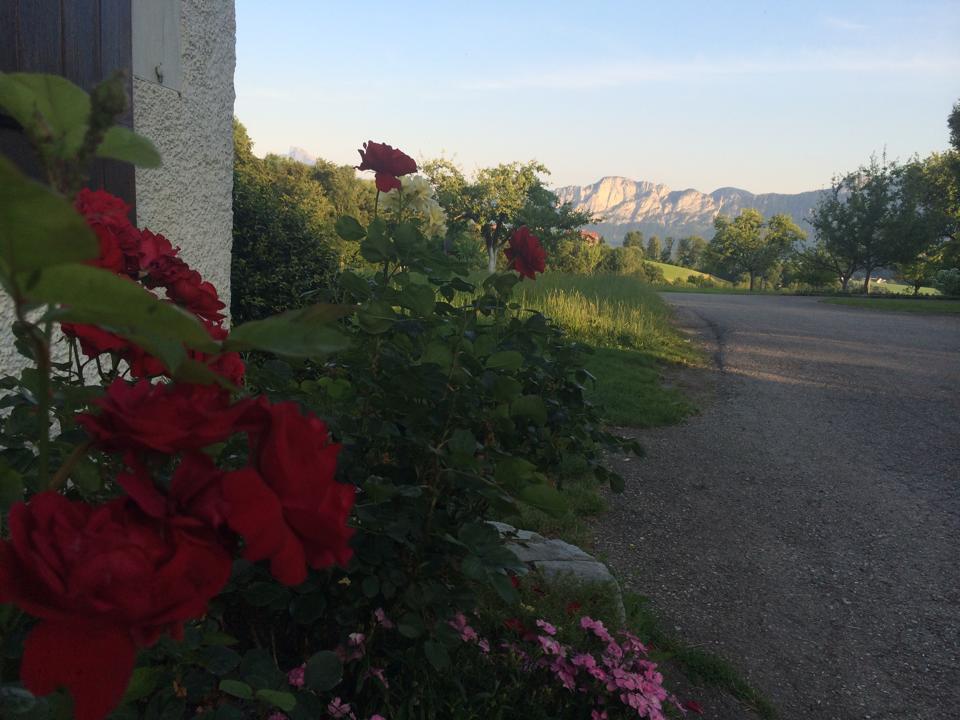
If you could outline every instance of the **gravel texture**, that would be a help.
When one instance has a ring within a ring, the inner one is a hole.
[[[702,413],[680,426],[632,432],[649,453],[643,460],[615,461],[628,478],[626,494],[611,497],[611,509],[595,527],[595,548],[615,568],[626,587],[651,597],[659,616],[686,641],[723,655],[775,704],[785,720],[842,718],[907,719],[960,718],[960,318],[879,312],[819,303],[816,298],[666,293],[681,324],[698,335],[714,358],[710,394]],[[706,718],[750,718],[748,711],[731,706],[708,708]],[[706,372],[690,370],[683,374],[701,386]]]

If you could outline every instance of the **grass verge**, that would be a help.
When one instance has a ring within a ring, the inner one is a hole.
[[[889,299],[884,297],[866,298],[830,298],[820,301],[824,303],[865,308],[872,310],[906,312],[929,314],[951,314],[960,313],[960,301],[948,300],[916,299]]]
[[[595,352],[585,357],[585,366],[598,380],[588,391],[591,400],[602,406],[609,421],[614,425],[646,427],[678,423],[696,409],[677,389],[662,387],[659,372],[663,363],[700,365],[704,358],[670,324],[670,310],[652,287],[636,278],[619,275],[582,276],[550,273],[539,278],[535,284],[521,287],[518,299],[523,306],[538,309],[561,324],[572,338],[592,347]]]
[[[624,599],[628,627],[643,640],[655,648],[654,657],[659,661],[668,663],[676,668],[693,684],[717,689],[727,692],[756,713],[765,720],[775,720],[777,713],[775,707],[758,691],[751,686],[739,672],[719,656],[687,645],[665,630],[651,609],[648,599],[634,593],[625,593]]]
[[[609,421],[615,425],[645,427],[676,424],[696,409],[678,389],[664,387],[660,381],[663,364],[701,365],[704,357],[671,325],[669,309],[655,288],[634,277],[618,275],[579,276],[551,272],[520,288],[518,300],[523,307],[534,308],[557,321],[572,338],[592,347],[594,351],[584,359],[586,367],[598,380],[589,391],[593,400],[602,406]],[[696,685],[714,688],[735,697],[767,720],[777,717],[773,706],[722,658],[686,644],[664,632],[648,604],[639,596],[626,594],[627,628],[657,648],[657,658]],[[607,507],[596,480],[571,465],[559,477],[566,503],[563,511],[552,516],[526,507],[519,517],[505,519],[512,524],[582,546],[589,546],[589,526]],[[590,602],[583,599],[584,591],[570,588],[562,592],[556,583],[548,594],[527,599],[531,607],[549,617],[559,618],[568,601],[578,600],[602,618],[606,614],[597,606],[597,593],[586,593]]]

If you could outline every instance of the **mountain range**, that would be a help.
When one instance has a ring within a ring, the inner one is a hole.
[[[651,235],[681,237],[697,234],[707,239],[713,236],[713,220],[720,214],[735,216],[743,209],[752,208],[758,210],[766,217],[785,212],[811,237],[811,227],[806,220],[823,191],[810,191],[793,194],[755,194],[735,187],[724,187],[707,194],[694,189],[672,190],[665,185],[619,177],[605,177],[591,185],[561,187],[555,191],[561,203],[570,202],[574,208],[588,212],[602,220],[585,228],[601,233],[610,245],[621,245],[625,233],[631,230],[641,230],[647,238]]]

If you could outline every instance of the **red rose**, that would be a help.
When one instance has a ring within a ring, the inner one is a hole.
[[[129,341],[115,334],[92,325],[74,324],[63,323],[61,327],[64,334],[68,337],[77,339],[84,354],[91,358],[106,353],[117,353],[122,355],[130,349],[131,345]]]
[[[537,237],[531,233],[528,227],[524,225],[514,231],[509,240],[509,246],[504,252],[510,262],[509,267],[516,270],[523,277],[534,278],[535,274],[544,272],[546,255]]]
[[[229,393],[216,386],[206,386],[183,384],[154,384],[144,379],[132,384],[118,378],[109,386],[106,396],[94,401],[101,409],[100,414],[86,413],[78,414],[78,421],[102,448],[118,452],[142,450],[171,454],[186,450],[199,449],[226,439],[236,430],[238,421],[250,407],[250,400],[231,405]]]
[[[29,504],[19,503],[9,513],[10,540],[0,542],[0,602],[12,602],[42,621],[27,635],[21,666],[21,680],[34,694],[45,695],[64,685],[72,692],[76,720],[100,720],[119,703],[133,670],[137,647],[150,646],[164,633],[181,637],[184,621],[204,614],[208,601],[222,589],[231,572],[231,557],[211,533],[150,519],[124,498],[96,506],[71,501],[51,491],[36,495]]]
[[[161,265],[165,258],[172,258],[179,254],[179,248],[174,248],[170,242],[162,235],[144,228],[140,232],[141,236],[138,251],[139,263],[140,267],[149,274],[152,267]]]
[[[251,478],[235,478],[225,485],[224,496],[233,509],[227,514],[231,527],[247,540],[247,558],[253,560],[270,558],[273,575],[286,584],[297,584],[305,579],[305,564],[318,569],[336,564],[345,565],[353,554],[348,542],[353,532],[346,523],[355,499],[355,487],[335,481],[336,460],[342,446],[330,442],[326,425],[313,415],[302,415],[296,403],[286,402],[270,405],[262,399],[244,422],[249,422],[253,467],[266,484],[263,488]],[[248,508],[249,512],[240,512],[239,508]]]
[[[503,621],[504,627],[519,634],[526,632],[526,627],[520,619],[516,618],[509,618]]]
[[[355,168],[361,170],[371,170],[376,173],[375,178],[377,189],[381,192],[387,192],[401,187],[399,176],[417,172],[417,165],[414,159],[399,150],[385,144],[369,141],[363,144],[363,149],[358,150],[361,157],[361,164]]]
[[[139,271],[138,251],[140,239],[139,232],[129,220],[129,206],[121,199],[105,191],[82,189],[76,196],[74,204],[76,209],[85,219],[98,238],[100,246],[100,257],[89,264],[136,278]]]
[[[203,280],[200,274],[194,270],[189,270],[173,282],[165,286],[168,298],[200,318],[215,322],[223,320],[225,316],[221,311],[225,308],[225,304],[219,299],[216,289],[212,283]]]

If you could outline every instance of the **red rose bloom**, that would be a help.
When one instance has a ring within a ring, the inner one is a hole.
[[[138,230],[133,226],[128,217],[129,207],[123,200],[105,191],[82,189],[76,196],[74,204],[76,209],[85,219],[98,238],[100,246],[99,258],[89,264],[136,278],[139,271],[138,251],[140,239]]]
[[[376,188],[381,192],[387,192],[401,187],[399,176],[417,172],[417,165],[414,159],[399,150],[385,144],[369,141],[363,144],[363,149],[358,151],[361,157],[361,164],[355,169],[375,171]]]
[[[141,236],[138,248],[139,267],[149,274],[154,267],[158,267],[168,258],[174,258],[179,252],[179,248],[174,248],[170,242],[162,235],[144,228],[140,232]]]
[[[206,386],[183,384],[152,384],[144,379],[132,384],[118,378],[109,386],[106,396],[94,401],[101,409],[100,414],[86,413],[78,415],[78,421],[101,447],[107,450],[122,452],[137,450],[173,454],[186,450],[199,449],[224,440],[236,430],[238,421],[250,407],[250,400],[231,405],[229,393],[216,386]]]
[[[354,486],[335,481],[336,460],[341,446],[330,442],[326,425],[313,415],[302,415],[296,403],[286,402],[270,406],[263,398],[244,421],[249,423],[253,466],[266,485],[262,486],[250,477],[233,479],[224,485],[224,496],[231,509],[227,515],[231,527],[247,541],[246,556],[249,560],[270,559],[272,572],[282,583],[297,585],[306,578],[305,565],[318,569],[336,564],[346,565],[353,553],[348,543],[353,532],[346,523],[355,498]]]
[[[72,693],[76,720],[100,720],[120,702],[133,670],[137,648],[152,645],[163,633],[181,637],[184,621],[204,614],[208,600],[221,590],[231,571],[231,558],[212,533],[151,520],[124,498],[96,506],[73,502],[51,491],[36,495],[29,504],[19,503],[9,513],[10,540],[0,542],[0,602],[12,602],[42,621],[27,635],[21,666],[21,680],[34,694],[45,695],[64,685]]]
[[[544,272],[546,255],[537,237],[531,233],[528,227],[524,225],[514,231],[509,240],[509,246],[505,251],[505,255],[510,262],[509,267],[516,270],[523,277],[534,278],[535,274]]]

